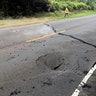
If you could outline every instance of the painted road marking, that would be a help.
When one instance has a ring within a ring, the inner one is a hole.
[[[66,31],[65,30],[58,32],[49,34],[36,38],[29,40],[25,41],[28,43],[40,40],[46,38],[50,37],[51,36],[55,35],[59,33],[64,33]]]
[[[96,62],[95,62],[93,67],[92,67],[84,78],[78,86],[78,87],[71,96],[79,96],[80,92],[82,88],[87,82],[88,80],[92,75],[96,69]]]

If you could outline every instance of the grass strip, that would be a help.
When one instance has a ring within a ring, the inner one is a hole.
[[[7,19],[0,20],[0,28],[4,28],[8,27],[19,26],[33,24],[47,22],[57,20],[59,20],[64,19],[62,20],[67,19],[76,18],[85,16],[96,15],[96,11],[85,10],[81,11],[83,10],[79,11],[81,10],[78,11],[70,12],[69,15],[70,16],[65,18],[64,15],[64,11],[59,11],[44,13],[46,12],[34,14],[34,16],[30,17],[22,17],[18,19],[7,18]]]

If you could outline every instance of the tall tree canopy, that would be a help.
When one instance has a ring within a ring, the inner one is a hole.
[[[24,15],[29,15],[33,13],[31,12],[45,11],[47,10],[47,7],[49,3],[48,0],[0,0],[0,11],[2,11],[4,15],[12,15],[10,16],[15,15],[21,15],[19,14]]]

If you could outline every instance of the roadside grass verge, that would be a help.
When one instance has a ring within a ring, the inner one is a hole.
[[[66,17],[65,19],[64,15],[64,11],[58,11],[46,13],[43,12],[43,13],[34,14],[34,16],[28,17],[22,17],[18,19],[7,18],[7,19],[0,20],[0,28],[10,27],[15,26],[19,26],[33,24],[39,23],[52,21],[57,20],[64,19],[62,20],[67,19],[74,18],[86,16],[92,15],[96,15],[96,11],[84,10],[86,11],[77,11],[71,12],[69,13],[69,17]]]

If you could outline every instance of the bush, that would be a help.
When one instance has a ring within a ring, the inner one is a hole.
[[[53,5],[54,10],[59,10],[60,8],[60,6],[58,2],[55,2],[51,5]]]
[[[54,10],[64,10],[67,6],[70,11],[77,10],[84,10],[91,9],[94,8],[87,5],[87,4],[82,2],[78,2],[74,1],[75,2],[68,1],[64,2],[66,1],[51,1],[52,7],[53,5]]]
[[[81,2],[77,4],[77,6],[79,10],[83,10],[88,9],[88,7],[85,3]]]
[[[94,10],[95,8],[95,6],[94,5],[90,5],[90,10]]]

